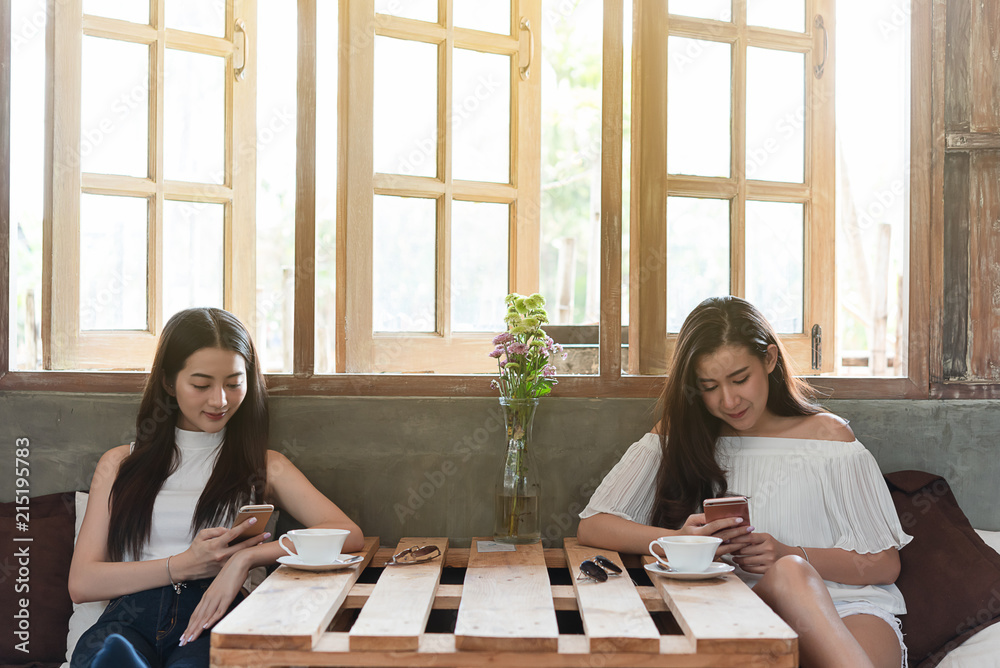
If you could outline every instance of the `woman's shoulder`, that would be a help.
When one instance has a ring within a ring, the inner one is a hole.
[[[109,465],[117,468],[123,460],[131,454],[132,444],[124,444],[110,449],[103,454],[99,462],[98,466],[105,465]]]
[[[839,416],[828,412],[822,412],[811,415],[794,418],[785,436],[791,438],[799,438],[825,441],[854,442],[856,438],[847,421]]]

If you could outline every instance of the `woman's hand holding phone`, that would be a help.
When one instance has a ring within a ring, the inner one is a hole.
[[[258,523],[256,517],[249,518],[229,529],[222,527],[207,528],[199,531],[187,550],[173,558],[171,569],[175,580],[190,580],[216,576],[234,553],[261,544],[270,537],[269,533],[250,535],[244,538],[245,534],[252,531]]]

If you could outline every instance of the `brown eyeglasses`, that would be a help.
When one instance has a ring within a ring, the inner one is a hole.
[[[597,555],[580,563],[580,576],[578,576],[578,580],[586,578],[598,582],[603,582],[607,581],[609,576],[618,576],[622,574],[622,569],[612,561],[603,555]]]
[[[407,565],[425,562],[432,560],[442,554],[439,547],[435,545],[430,545],[426,546],[416,546],[402,550],[393,556],[391,561],[385,562],[384,566],[399,565]]]

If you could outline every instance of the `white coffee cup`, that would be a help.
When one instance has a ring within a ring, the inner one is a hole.
[[[714,558],[717,548],[722,542],[721,538],[709,536],[685,535],[665,536],[651,542],[649,546],[649,552],[663,565],[680,572],[705,572],[710,566]],[[663,551],[667,560],[662,559],[654,549],[658,545]]]
[[[310,564],[329,564],[340,558],[342,548],[350,531],[343,529],[312,528],[292,530],[281,536],[278,541],[280,546],[291,556],[297,556],[302,562]],[[290,539],[295,548],[295,553],[282,542],[286,538]]]

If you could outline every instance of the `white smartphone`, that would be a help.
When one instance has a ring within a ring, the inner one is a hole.
[[[259,504],[255,505],[245,505],[240,507],[237,515],[233,522],[233,526],[237,526],[252,517],[256,517],[258,522],[246,528],[240,535],[242,537],[249,537],[258,535],[264,532],[268,521],[274,509],[273,504]]]

